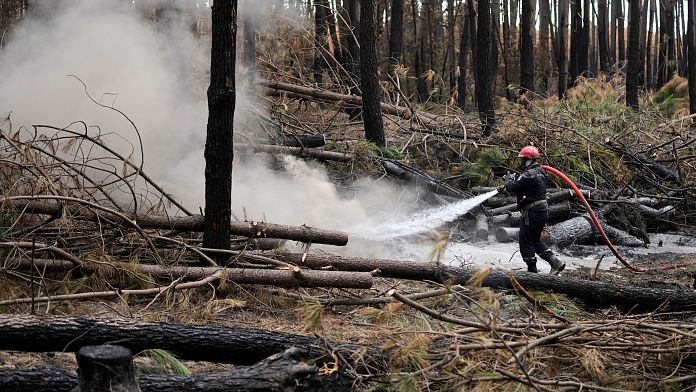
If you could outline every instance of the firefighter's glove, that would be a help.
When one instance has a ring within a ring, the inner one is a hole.
[[[501,185],[496,188],[496,190],[500,193],[501,193],[505,191],[505,185]]]
[[[508,173],[502,177],[505,183],[507,183],[515,180],[515,176],[516,177],[514,173]]]

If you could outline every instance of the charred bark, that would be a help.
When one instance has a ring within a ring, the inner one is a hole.
[[[107,319],[76,317],[20,315],[0,315],[0,349],[7,350],[35,352],[74,352],[87,345],[99,345],[116,342],[136,353],[146,349],[163,349],[171,351],[181,358],[186,359],[245,365],[250,365],[293,347],[297,348],[297,355],[305,359],[322,363],[333,360],[323,339],[313,337],[266,330],[198,324],[189,324],[158,322],[143,322],[127,319]],[[330,342],[344,358],[351,358],[351,354],[359,349],[366,353],[364,363],[381,366],[384,354],[378,348],[347,343]]]
[[[469,29],[470,25],[468,16],[467,5],[463,4],[462,8],[464,13],[462,25],[460,31],[460,42],[458,60],[458,70],[459,72],[457,84],[457,102],[460,109],[465,110],[467,98],[467,85],[468,61],[469,42],[471,35]],[[470,2],[472,0],[466,0]]]
[[[640,31],[641,9],[641,0],[629,0],[630,9],[629,10],[629,31],[628,58],[626,78],[626,105],[636,110],[639,108],[638,89],[641,69],[643,65],[640,56]]]
[[[290,226],[250,221],[248,222],[233,222],[229,224],[231,234],[251,237],[274,238],[282,238],[305,242],[320,243],[343,246],[348,242],[348,236],[345,232],[315,229],[308,226]],[[63,206],[56,202],[32,201],[13,201],[14,208],[22,208],[27,213],[54,215],[65,211],[71,214],[72,218],[94,221],[105,218],[116,223],[127,224],[118,216],[106,213],[94,213],[76,206]],[[130,216],[131,220],[136,222],[142,229],[163,229],[187,231],[202,231],[204,227],[204,217],[197,215],[183,217],[165,216]]]
[[[204,279],[222,271],[225,281],[240,284],[256,284],[290,288],[307,287],[336,287],[362,289],[368,289],[372,287],[373,277],[367,272],[326,271],[306,270],[238,268],[233,266],[224,269],[216,267],[188,267],[168,266],[114,262],[96,265],[92,264],[85,264],[77,269],[71,261],[38,259],[19,259],[13,261],[13,270],[26,270],[35,269],[50,272],[68,272],[75,271],[86,275],[100,270],[107,276],[119,276],[114,272],[123,271],[130,271],[152,276],[158,279],[169,281],[173,280],[192,281]]]
[[[535,27],[534,23],[536,14],[535,9],[535,0],[522,0],[522,10],[520,28],[521,26],[520,39],[520,85],[523,90],[534,92],[534,63]]]
[[[85,346],[80,349],[76,356],[79,367],[79,383],[73,392],[100,392],[104,391],[117,392],[141,392],[136,380],[132,354],[130,350],[121,346],[103,345],[101,346]]]
[[[526,288],[551,291],[582,299],[594,306],[601,307],[619,306],[625,309],[655,309],[665,304],[667,309],[696,309],[696,291],[689,289],[668,289],[622,285],[598,281],[589,281],[543,274],[536,274],[516,271],[513,276]],[[478,268],[446,266],[439,264],[398,260],[370,259],[324,255],[285,254],[276,256],[284,261],[293,262],[312,268],[327,268],[332,267],[339,270],[368,271],[379,270],[379,276],[402,279],[419,280],[429,280],[439,282],[448,282],[453,284],[466,283],[478,270]],[[484,281],[483,285],[490,288],[509,289],[513,288],[509,279],[509,271],[493,270]]]
[[[321,147],[325,146],[326,142],[324,134],[315,134],[297,135],[285,134],[274,140],[271,140],[270,144],[294,147],[312,148]]]
[[[563,98],[568,87],[568,66],[567,61],[568,57],[567,52],[568,24],[569,0],[559,0],[559,18],[557,40],[558,41],[557,46],[558,49],[556,53],[557,59],[557,66],[559,71],[558,84],[558,95],[559,99]]]
[[[696,114],[696,4],[695,0],[688,0],[688,12],[687,25],[688,23],[687,31],[688,37],[687,41],[688,49],[688,66],[689,102],[690,114]],[[696,122],[692,122],[692,129],[694,124],[696,124]]]
[[[477,102],[480,120],[483,126],[483,136],[490,136],[495,125],[495,117],[493,103],[493,82],[494,76],[491,71],[494,66],[491,62],[493,50],[497,52],[497,47],[494,38],[492,27],[491,5],[490,0],[478,0],[477,41],[477,63],[476,90]]]
[[[208,108],[209,112],[205,150],[205,216],[203,226],[203,246],[207,248],[229,249],[230,242],[231,200],[233,149],[233,123],[235,104],[235,60],[237,0],[222,0],[216,2],[212,8],[211,82],[208,91]]]
[[[380,98],[381,88],[379,83],[377,51],[377,33],[376,28],[377,24],[376,5],[375,0],[362,0],[360,24],[360,62],[362,101],[362,113],[366,139],[379,147],[386,146],[384,127],[380,104]]]
[[[392,0],[391,5],[391,14],[389,38],[389,53],[388,57],[391,70],[400,64],[401,60],[403,44],[404,12],[404,0]]]
[[[304,364],[296,354],[297,349],[289,349],[279,355],[275,355],[251,366],[240,366],[226,372],[198,374],[187,376],[165,375],[145,375],[138,377],[137,381],[142,392],[176,391],[185,392],[203,392],[230,391],[249,392],[274,391],[295,391],[299,389],[306,391],[351,391],[354,380],[341,371],[328,375],[317,375],[317,367]],[[70,372],[52,368],[4,370],[0,373],[0,390],[19,392],[71,392],[74,387],[78,385],[78,378]]]
[[[254,153],[262,152],[274,154],[284,154],[313,159],[329,161],[349,162],[354,159],[354,155],[350,154],[331,151],[327,151],[318,149],[313,149],[298,147],[293,147],[273,145],[267,145],[263,144],[253,145],[236,144],[234,148],[238,151],[246,151]]]

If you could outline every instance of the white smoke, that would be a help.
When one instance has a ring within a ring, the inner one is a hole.
[[[193,212],[204,204],[204,149],[207,120],[207,100],[210,36],[197,40],[186,23],[171,22],[157,28],[151,16],[142,15],[143,4],[112,0],[49,0],[36,3],[35,16],[29,16],[16,26],[0,55],[0,114],[10,112],[14,127],[46,124],[61,127],[77,121],[100,127],[103,133],[112,132],[118,137],[107,138],[111,147],[139,163],[140,155],[137,136],[127,120],[114,111],[97,106],[88,99],[80,82],[66,75],[76,75],[86,84],[92,96],[102,104],[116,108],[128,115],[138,127],[143,139],[144,169],[155,181]],[[374,216],[392,214],[398,210],[413,211],[418,196],[408,190],[396,189],[382,183],[358,182],[353,192],[344,197],[330,181],[323,166],[289,157],[281,159],[283,171],[272,170],[262,155],[253,157],[235,154],[233,178],[233,212],[236,217],[291,225],[304,224],[321,228],[342,230],[359,225]],[[351,239],[351,254],[389,256],[374,244],[366,245]],[[238,90],[237,107],[243,107],[249,102]],[[265,16],[260,12],[254,14],[261,29]],[[248,111],[238,110],[235,115],[237,123]],[[255,2],[248,1],[241,4],[253,11]],[[209,9],[197,9],[203,15],[209,14]]]

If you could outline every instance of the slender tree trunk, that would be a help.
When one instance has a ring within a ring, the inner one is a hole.
[[[668,50],[669,44],[669,34],[667,18],[669,5],[669,0],[661,0],[659,3],[659,50],[657,71],[658,75],[657,88],[661,87],[667,82],[669,73],[667,69],[668,68],[669,54]]]
[[[462,4],[463,14],[463,20],[460,35],[460,41],[458,61],[458,67],[457,98],[458,105],[463,111],[466,107],[467,87],[467,60],[469,45],[468,45],[470,37],[468,11],[467,9],[468,5],[463,2]],[[472,0],[463,0],[469,2]]]
[[[205,170],[205,210],[203,244],[204,248],[230,249],[231,197],[233,150],[233,123],[235,103],[235,64],[237,0],[217,0],[212,8],[211,82],[207,94],[209,111],[206,142],[204,153],[206,163]],[[225,255],[213,255],[219,261],[226,259]]]
[[[455,56],[455,0],[447,0],[447,20],[448,52],[447,58],[449,66],[447,73],[448,73],[450,89],[449,94],[450,96],[456,93],[457,79],[455,68],[457,62]]]
[[[608,45],[607,26],[608,28],[607,11],[607,0],[598,0],[598,25],[600,70],[604,73],[609,73]]]
[[[687,36],[688,35],[687,41],[688,43],[688,70],[689,92],[689,102],[690,114],[696,114],[696,0],[688,0]],[[696,122],[692,122],[692,129],[696,123]]]
[[[649,17],[647,31],[648,29],[648,37],[646,53],[647,59],[647,76],[646,85],[648,89],[653,89],[655,86],[655,76],[656,78],[655,65],[656,59],[655,50],[657,46],[655,35],[657,29],[653,29],[653,26],[656,21],[656,0],[645,0],[649,2]]]
[[[535,9],[535,0],[522,0],[522,8],[520,42],[520,83],[522,90],[535,92],[534,83],[534,63],[535,27],[534,23],[536,14]]]
[[[403,45],[403,34],[404,12],[404,0],[392,0],[391,13],[389,41],[389,52],[388,57],[391,70],[401,62],[401,58]]]
[[[417,0],[412,0],[413,8],[414,30],[416,44],[415,53],[415,62],[414,66],[417,79],[417,96],[419,102],[425,102],[428,96],[424,64],[424,23],[423,11],[418,12]]]
[[[469,37],[471,45],[472,61],[472,71],[474,78],[475,89],[478,89],[479,84],[478,59],[478,30],[477,25],[478,21],[477,8],[477,0],[467,0],[468,15],[469,21]],[[478,92],[475,91],[474,97],[476,105],[478,106]]]
[[[376,5],[375,0],[362,0],[360,23],[360,61],[363,119],[365,131],[366,139],[371,142],[380,147],[384,147],[386,144],[385,140],[384,127],[380,103],[380,95],[381,89],[379,84],[377,50],[377,33],[376,35],[377,22]]]
[[[247,80],[247,89],[253,89],[254,87],[256,71],[256,32],[255,17],[250,11],[249,13],[245,14],[243,22],[243,45],[244,51],[243,55],[245,79]]]
[[[559,20],[557,42],[558,40],[557,63],[559,75],[558,80],[558,95],[559,99],[564,96],[568,86],[568,68],[567,61],[568,57],[567,53],[568,31],[568,22],[569,0],[559,0]]]
[[[582,21],[583,25],[580,31],[580,35],[578,43],[578,48],[579,52],[577,56],[578,66],[578,75],[587,74],[589,67],[589,59],[590,51],[589,53],[590,33],[590,0],[583,0],[583,16]]]
[[[617,44],[619,55],[619,62],[622,66],[626,60],[625,51],[625,14],[623,6],[623,0],[619,0],[617,3],[617,12],[618,10],[617,19]]]
[[[571,21],[570,44],[569,80],[569,82],[572,86],[580,72],[578,56],[580,52],[580,37],[582,29],[582,15],[581,0],[571,0],[571,13],[572,17]]]
[[[630,11],[629,12],[629,33],[628,56],[628,60],[626,78],[626,104],[636,110],[639,108],[638,91],[638,85],[642,63],[640,56],[640,28],[641,0],[629,0]]]
[[[668,36],[667,41],[668,48],[667,49],[668,56],[667,57],[667,68],[666,81],[670,80],[674,75],[676,71],[676,55],[675,18],[675,14],[676,0],[667,0],[667,11],[666,15]]]
[[[539,38],[539,64],[538,68],[540,72],[540,91],[547,94],[549,88],[548,83],[550,71],[550,66],[551,56],[549,39],[551,22],[551,11],[549,3],[549,0],[539,0]]]
[[[493,66],[491,63],[492,51],[498,52],[493,38],[491,8],[489,0],[478,0],[477,50],[478,54],[477,65],[476,91],[478,107],[481,121],[483,125],[483,135],[487,136],[491,134],[495,121],[493,102],[493,74],[490,72]]]
[[[610,38],[610,64],[613,66],[618,64],[617,47],[618,28],[619,24],[618,22],[619,8],[619,0],[607,0],[610,2],[611,8],[610,25],[611,23]]]
[[[328,0],[315,0],[314,4],[315,14],[315,56],[313,64],[313,71],[315,83],[320,86],[323,84],[323,75],[326,63],[326,56],[329,56],[328,50],[329,48],[328,42],[329,38],[328,29],[328,22],[330,9],[328,7]]]
[[[647,72],[646,61],[646,57],[649,53],[647,49],[647,36],[648,38],[647,29],[647,19],[649,11],[649,0],[643,0],[641,7],[640,35],[639,43],[640,47],[640,51],[641,67],[639,81],[639,86],[645,88],[647,84],[646,82]]]

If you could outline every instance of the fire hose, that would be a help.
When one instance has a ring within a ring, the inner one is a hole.
[[[618,260],[626,267],[631,270],[637,272],[646,272],[654,270],[668,270],[676,268],[684,267],[696,264],[696,261],[693,261],[676,265],[662,266],[655,268],[643,268],[637,267],[624,258],[608,238],[593,210],[577,185],[562,172],[552,167],[545,165],[541,165],[542,168],[556,175],[566,182],[573,190],[579,199],[581,200],[598,232],[605,242],[607,246]]]

